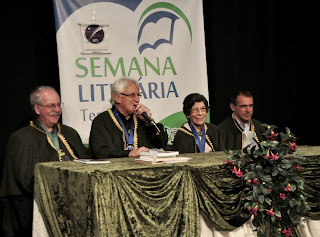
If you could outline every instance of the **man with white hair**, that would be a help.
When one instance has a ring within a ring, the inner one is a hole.
[[[66,161],[81,158],[89,158],[88,153],[86,149],[83,145],[80,137],[77,131],[70,127],[59,123],[59,119],[61,115],[63,103],[61,103],[60,97],[54,88],[47,86],[39,86],[30,94],[30,103],[35,113],[36,117],[30,124],[14,132],[10,137],[7,146],[7,151],[2,181],[0,189],[0,197],[4,204],[4,214],[2,226],[5,236],[32,236],[33,198],[34,170],[36,163],[52,161]]]
[[[147,151],[151,148],[163,148],[165,149],[168,139],[166,132],[164,132],[162,124],[157,124],[157,127],[151,125],[149,120],[145,118],[142,114],[146,115],[151,118],[150,110],[144,105],[140,103],[139,83],[135,79],[127,78],[121,78],[112,83],[111,96],[111,100],[112,108],[109,109],[100,114],[93,120],[90,133],[89,143],[89,147],[92,155],[96,158],[132,157],[138,157],[141,152]]]

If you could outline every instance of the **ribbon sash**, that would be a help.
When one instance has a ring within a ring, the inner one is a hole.
[[[118,110],[116,108],[112,108],[112,111],[116,118],[120,124],[125,134],[125,136],[127,143],[128,147],[132,147],[133,143],[134,135],[134,130],[135,124],[134,126],[134,121],[132,118],[131,130],[130,135],[128,132],[126,128],[123,123],[122,119],[120,118]]]
[[[206,144],[205,131],[204,126],[203,124],[201,129],[202,133],[201,140],[200,138],[197,131],[196,130],[191,122],[189,121],[188,123],[195,138],[197,145],[198,146],[201,153],[204,153],[205,151],[205,142]]]

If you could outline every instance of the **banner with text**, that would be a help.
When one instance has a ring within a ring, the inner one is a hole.
[[[110,90],[113,82],[120,77],[128,77],[138,79],[142,96],[140,102],[150,108],[155,121],[163,123],[169,136],[169,143],[171,142],[177,129],[187,120],[182,111],[183,101],[188,94],[196,92],[201,93],[209,100],[208,95],[202,0],[174,0],[165,2],[152,0],[53,0],[54,3],[61,92],[61,98],[64,103],[63,114],[63,123],[77,129],[82,139],[83,143],[87,144],[89,137],[92,120],[100,113],[111,107],[110,100]]]

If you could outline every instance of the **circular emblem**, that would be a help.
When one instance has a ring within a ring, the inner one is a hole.
[[[85,35],[89,42],[96,44],[102,42],[104,38],[104,33],[103,26],[95,25],[91,25],[87,27],[85,31]]]

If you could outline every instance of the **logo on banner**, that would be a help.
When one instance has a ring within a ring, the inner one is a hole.
[[[148,23],[152,23],[156,24],[159,20],[167,18],[167,19],[171,20],[169,28],[170,30],[167,35],[163,36],[166,38],[160,38],[156,40],[153,44],[147,42],[143,43],[139,46],[140,55],[145,49],[150,48],[155,50],[159,45],[164,44],[173,44],[174,29],[175,23],[177,19],[182,19],[187,26],[190,34],[190,39],[192,42],[192,31],[190,23],[186,16],[179,8],[172,4],[164,2],[160,2],[152,5],[147,8],[142,14],[139,20],[140,26],[138,36],[138,43],[140,43],[141,38],[143,31],[145,27]],[[156,28],[153,32],[158,32]],[[142,22],[141,20],[145,17],[145,18]],[[166,10],[161,9],[167,9]]]
[[[79,23],[81,32],[81,36],[82,50],[81,54],[104,54],[111,53],[109,49],[108,24],[102,23],[94,20],[90,20],[90,21]]]

